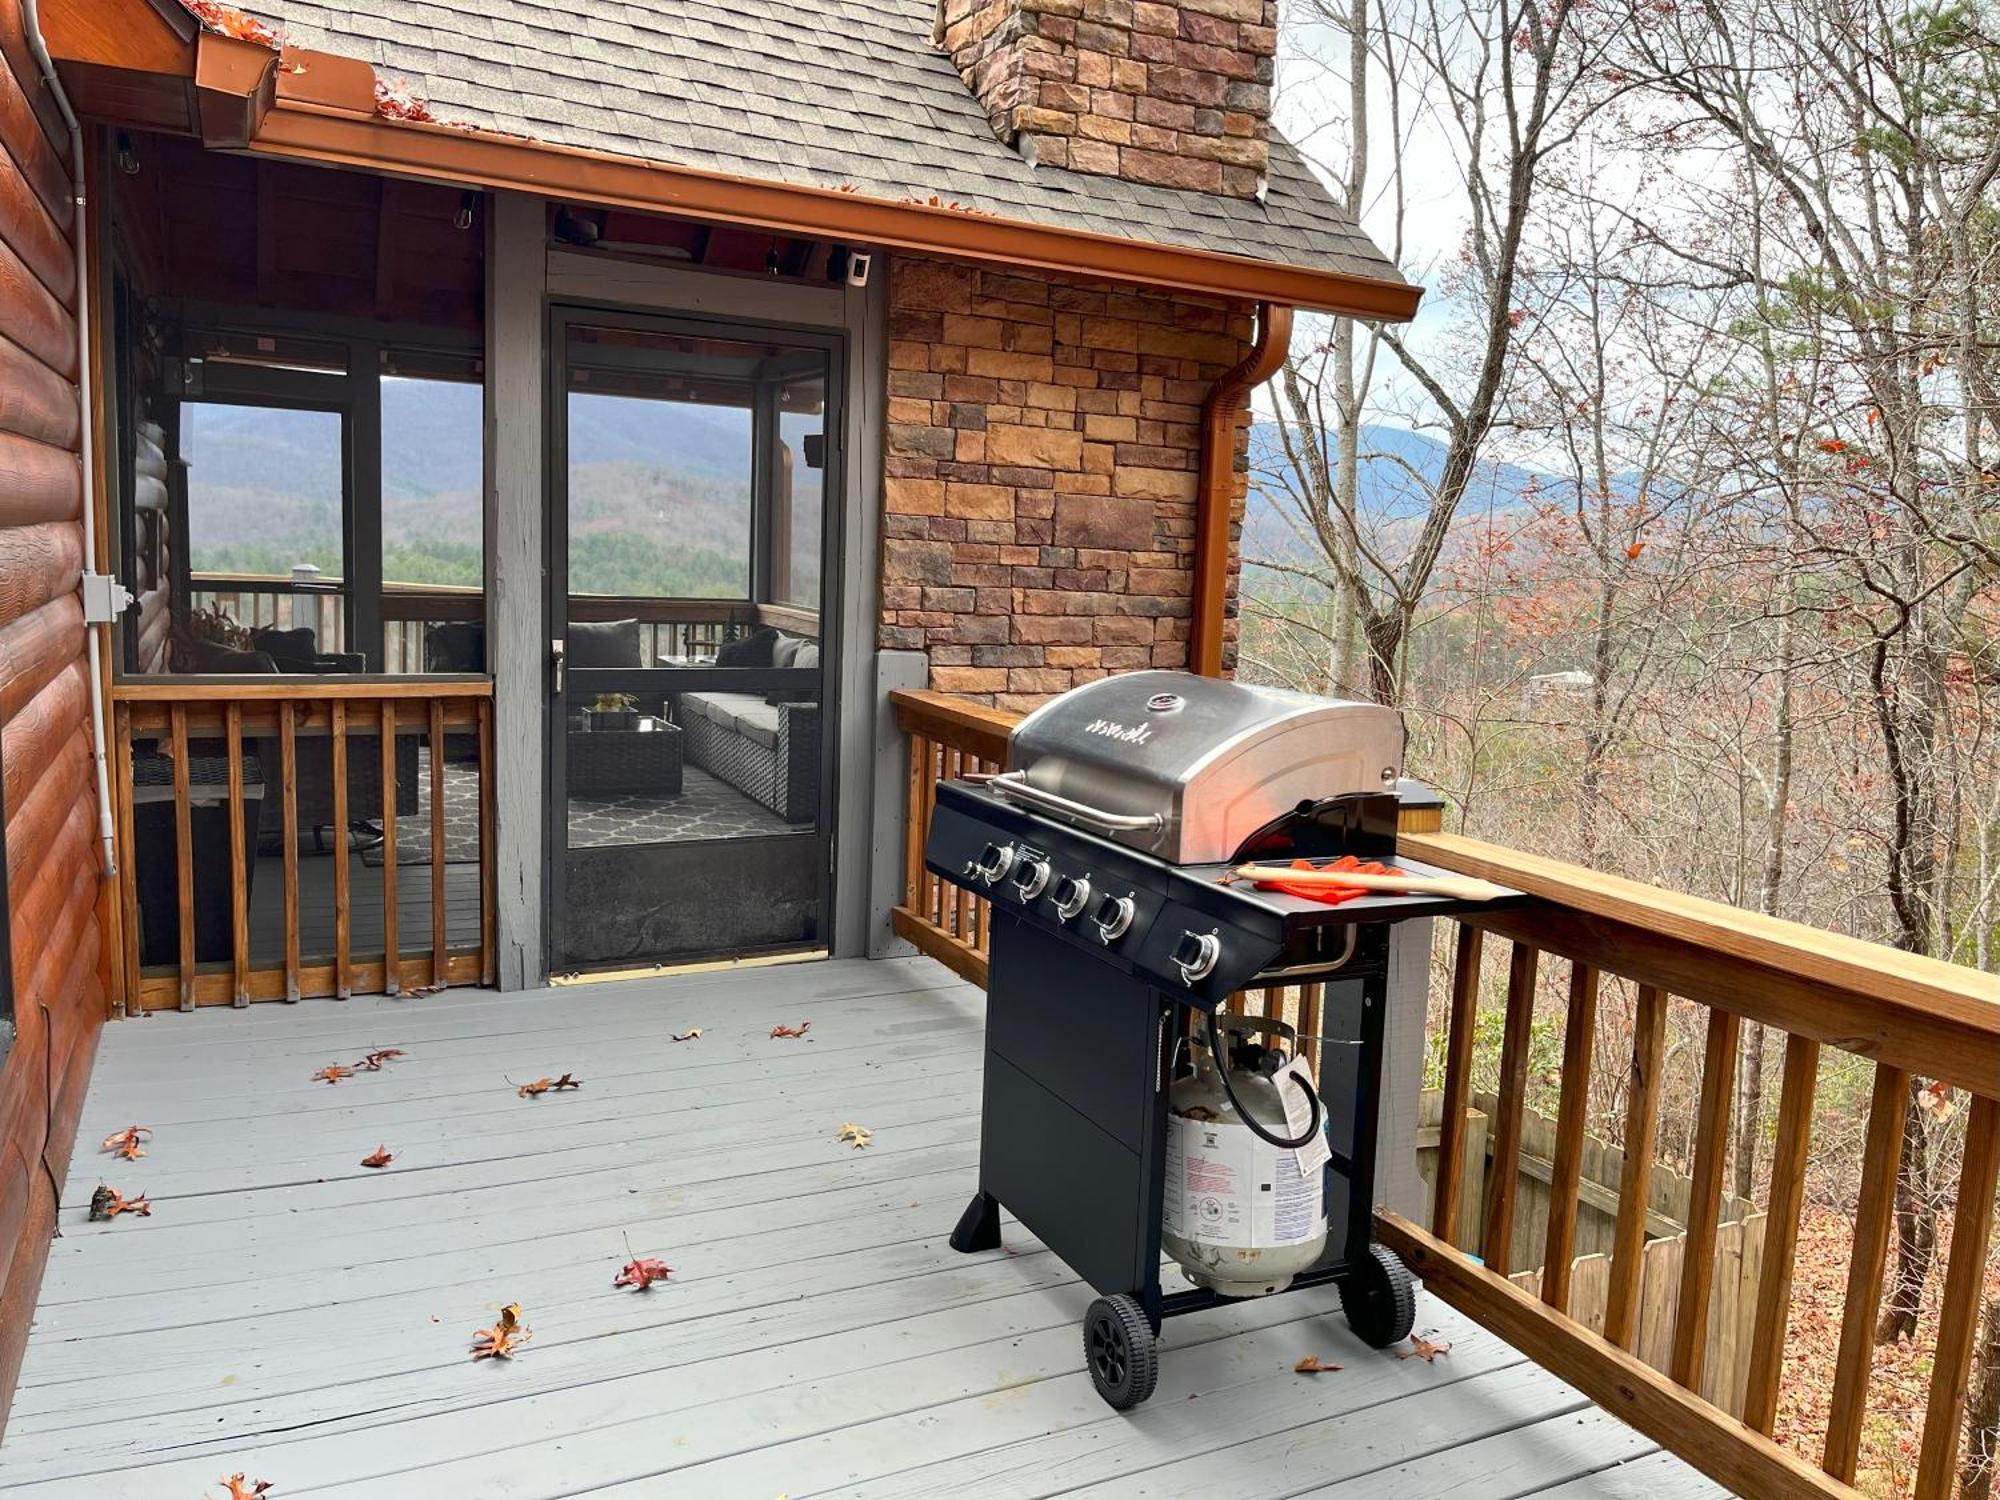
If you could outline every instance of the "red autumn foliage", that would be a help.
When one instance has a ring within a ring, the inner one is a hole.
[[[1305,1355],[1294,1365],[1294,1372],[1304,1374],[1312,1374],[1338,1372],[1344,1367],[1338,1364],[1322,1362],[1316,1355]]]
[[[116,1189],[100,1184],[92,1196],[88,1218],[94,1222],[107,1222],[127,1213],[150,1218],[151,1205],[144,1193],[128,1200]]]
[[[353,1076],[353,1069],[338,1065],[330,1065],[313,1074],[313,1081],[323,1081],[330,1085],[336,1084],[343,1079]]]
[[[394,1154],[388,1151],[386,1146],[378,1145],[376,1151],[361,1160],[360,1165],[367,1168],[379,1168],[386,1167],[394,1158]]]
[[[647,1290],[654,1281],[665,1281],[673,1269],[657,1258],[635,1257],[619,1271],[613,1282],[615,1288],[629,1287],[641,1291]]]
[[[580,1088],[582,1081],[575,1078],[567,1072],[557,1078],[543,1077],[517,1086],[517,1096],[524,1098],[533,1098],[552,1091]]]
[[[795,1028],[782,1025],[774,1026],[770,1034],[772,1039],[787,1038],[799,1038],[804,1036],[811,1024],[809,1020],[801,1023]]]
[[[520,1346],[532,1337],[532,1332],[520,1323],[520,1308],[518,1304],[508,1304],[501,1309],[499,1321],[493,1327],[477,1330],[472,1341],[472,1357],[475,1361],[481,1359],[512,1359]]]
[[[370,1052],[354,1066],[358,1068],[378,1072],[388,1062],[405,1055],[403,1049],[389,1048]]]
[[[1409,1340],[1411,1347],[1408,1351],[1399,1354],[1399,1358],[1418,1358],[1428,1363],[1434,1363],[1438,1357],[1449,1354],[1452,1346],[1448,1343],[1435,1342],[1420,1334],[1412,1333]]]
[[[197,18],[207,30],[237,39],[257,43],[276,50],[283,46],[280,34],[266,23],[220,4],[215,0],[182,0],[183,7]]]
[[[224,1500],[256,1500],[272,1490],[272,1482],[261,1478],[253,1482],[247,1481],[244,1473],[240,1471],[232,1475],[223,1477],[221,1482],[226,1486],[228,1493]]]

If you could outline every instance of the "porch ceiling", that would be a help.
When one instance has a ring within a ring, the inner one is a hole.
[[[172,114],[212,144],[372,170],[960,257],[1399,321],[1413,316],[1422,289],[1405,284],[1285,141],[1273,138],[1271,193],[1260,203],[1031,166],[997,140],[947,59],[928,44],[929,0],[867,0],[832,8],[773,3],[590,7],[512,0],[456,6],[389,0],[350,6],[287,0],[263,8],[289,40],[283,66],[255,42],[203,32],[190,43],[165,34],[155,0],[49,0],[48,37],[85,110],[107,122],[173,129]],[[101,23],[111,10],[131,12],[130,36]]]
[[[1328,1291],[1219,1308],[1170,1323],[1160,1392],[1145,1410],[1121,1417],[1099,1404],[1083,1371],[1078,1323],[1091,1292],[1011,1221],[1004,1252],[961,1258],[944,1244],[975,1172],[982,998],[923,959],[809,964],[502,996],[459,991],[419,1001],[359,1000],[129,1022],[106,1030],[81,1129],[87,1144],[136,1122],[155,1132],[137,1163],[86,1153],[74,1167],[0,1467],[0,1492],[38,1496],[200,1495],[239,1469],[287,1494],[544,1496],[592,1489],[694,1496],[1193,1493],[1222,1495],[1707,1496],[1721,1493],[1490,1335],[1428,1301],[1419,1320],[1454,1347],[1434,1364],[1364,1350],[1346,1331]],[[537,1335],[513,1364],[472,1363],[467,1341],[513,1300]],[[87,1225],[82,1207],[99,1178],[154,1200],[151,1218]],[[642,1293],[614,1290],[612,1273],[635,1254],[666,1259],[673,1279]],[[327,1087],[311,1073],[386,1046],[405,1050],[383,1070]],[[580,1091],[522,1100],[509,1082],[570,1070]],[[833,1139],[847,1120],[875,1131],[866,1151]],[[1306,1353],[1345,1368],[1312,1378],[1292,1371]],[[810,1020],[810,1040],[771,1040],[771,1026]],[[357,1164],[380,1143],[397,1158],[381,1172]]]

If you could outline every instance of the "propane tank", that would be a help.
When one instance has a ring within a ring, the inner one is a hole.
[[[1296,1045],[1296,1032],[1283,1022],[1253,1017],[1209,1017],[1206,1037],[1191,1038],[1195,1070],[1170,1087],[1165,1167],[1164,1249],[1193,1282],[1230,1298],[1277,1293],[1320,1258],[1327,1240],[1323,1168],[1301,1173],[1293,1147],[1310,1142],[1324,1127],[1324,1112],[1314,1095],[1309,1130],[1298,1136],[1289,1125],[1276,1074],[1287,1059],[1281,1051],[1248,1040],[1250,1031],[1274,1032]],[[1288,1076],[1285,1088],[1300,1086]]]

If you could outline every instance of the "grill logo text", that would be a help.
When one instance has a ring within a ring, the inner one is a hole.
[[[1145,744],[1150,738],[1154,728],[1150,725],[1127,726],[1100,717],[1085,726],[1085,732],[1128,744]]]

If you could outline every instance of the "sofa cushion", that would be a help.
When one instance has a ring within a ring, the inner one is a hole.
[[[567,650],[569,665],[576,668],[616,668],[641,666],[641,659],[638,621],[634,618],[614,621],[590,622],[570,621]]]
[[[311,663],[318,656],[318,645],[315,631],[308,626],[283,629],[268,627],[254,632],[251,639],[253,649],[267,653],[277,662]]]
[[[779,639],[779,633],[774,627],[765,627],[741,639],[723,644],[716,653],[715,662],[716,667],[763,668],[773,666],[775,648]]]
[[[739,735],[774,751],[778,746],[781,710],[751,695],[738,695],[741,701],[732,705],[730,709],[733,727]]]
[[[239,650],[204,641],[194,641],[184,649],[189,664],[184,670],[197,674],[275,674],[280,669],[270,654],[262,650]]]
[[[484,621],[456,621],[438,623],[429,630],[424,639],[425,670],[431,672],[467,673],[485,671]]]

